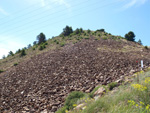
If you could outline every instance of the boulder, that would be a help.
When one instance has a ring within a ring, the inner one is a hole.
[[[94,93],[94,96],[101,96],[106,92],[105,88],[101,87]]]

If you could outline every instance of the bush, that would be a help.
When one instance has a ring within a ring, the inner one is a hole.
[[[39,46],[40,44],[46,42],[46,37],[44,33],[40,33],[37,37],[38,42]]]
[[[87,33],[90,34],[91,32],[90,28],[89,30],[88,28]]]
[[[68,109],[64,106],[65,107],[60,108],[56,113],[66,113],[66,109]]]
[[[115,82],[113,82],[109,84],[108,85],[109,90],[112,90],[115,86],[116,88],[118,84]]]
[[[14,63],[14,66],[17,66],[18,64],[19,63]]]
[[[70,93],[66,99],[65,104],[67,110],[73,109],[73,105],[74,103],[75,105],[78,100],[79,99],[85,96],[86,95],[82,92],[75,91],[71,93]]]
[[[19,48],[16,52],[16,54],[20,53],[21,51]]]
[[[66,44],[63,42],[61,42],[60,45],[62,47]]]
[[[24,48],[21,52],[21,56],[20,54],[21,57],[26,55],[25,49]]]
[[[148,49],[148,46],[143,47],[146,49]]]
[[[89,37],[85,37],[85,39],[89,39]]]
[[[8,55],[9,56],[14,56],[14,54],[11,50]]]
[[[73,34],[73,30],[72,27],[66,26],[63,30],[63,32],[61,34],[64,36],[69,36],[72,32]]]
[[[134,32],[131,31],[126,34],[125,35],[125,39],[129,41],[133,41],[134,43],[135,39],[135,35]]]
[[[104,40],[105,40],[109,39],[106,37],[101,38]]]
[[[4,72],[4,70],[0,70],[0,73]]]
[[[46,42],[44,43],[42,43],[39,48],[39,50],[42,50],[46,48],[46,44],[47,45],[49,44]]]
[[[105,29],[98,29],[97,31],[101,32],[105,32]]]
[[[33,51],[34,50],[37,48],[33,47]]]
[[[39,50],[42,50],[46,48],[46,46],[42,44],[41,46],[40,44]]]

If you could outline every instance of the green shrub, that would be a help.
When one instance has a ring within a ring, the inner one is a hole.
[[[85,39],[89,39],[89,37],[85,37]]]
[[[20,54],[21,57],[26,55],[25,49],[24,48],[21,52],[21,56]]]
[[[78,100],[79,99],[85,96],[86,95],[82,92],[75,91],[71,93],[70,93],[66,99],[65,104],[67,110],[73,109],[73,105],[74,103],[75,105]]]
[[[45,41],[44,45],[48,45],[47,41],[46,43]]]
[[[91,32],[90,28],[89,30],[88,28],[87,33],[90,34]]]
[[[0,70],[0,73],[4,72],[4,70]]]
[[[66,113],[67,108],[65,106],[61,108],[55,113]]]
[[[148,49],[148,46],[143,47],[146,49]]]
[[[16,54],[20,53],[21,51],[19,48],[16,52]]]
[[[19,63],[14,63],[14,66],[17,66],[18,64]]]
[[[101,32],[105,32],[105,29],[98,29],[97,31]]]
[[[105,40],[109,39],[106,37],[101,38],[104,40]]]
[[[41,46],[40,44],[39,50],[42,50],[46,48],[46,47],[43,43]]]
[[[109,84],[108,85],[109,90],[112,90],[115,86],[116,88],[118,84],[115,82],[113,82]]]
[[[66,44],[63,42],[61,42],[60,45],[62,47]]]
[[[34,50],[37,48],[33,47],[33,51]]]

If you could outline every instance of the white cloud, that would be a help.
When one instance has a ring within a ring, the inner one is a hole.
[[[0,13],[2,13],[4,15],[8,15],[8,14],[4,9],[0,7]]]
[[[126,0],[127,3],[122,7],[125,9],[127,9],[134,6],[139,6],[144,4],[149,0]]]

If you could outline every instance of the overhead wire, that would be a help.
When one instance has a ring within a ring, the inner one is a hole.
[[[30,5],[27,7],[18,11],[12,12],[13,15],[16,15],[20,13],[22,14],[20,16],[24,16],[25,15],[21,13],[24,11],[26,11],[28,9],[33,8],[33,6],[35,6],[39,5],[39,2],[35,3],[31,5]],[[2,18],[0,18],[0,20],[5,19],[10,15],[8,15]],[[56,3],[54,2],[58,3],[58,1],[52,1],[52,3]],[[42,7],[41,5],[40,9]],[[44,0],[46,1],[48,0]],[[39,8],[38,7],[38,9],[39,9]],[[36,9],[35,8],[35,10],[36,10]],[[33,9],[33,11],[34,11],[34,10]],[[31,12],[32,12],[32,11],[31,10]],[[30,13],[30,12],[29,11],[29,13]]]
[[[29,22],[23,23],[22,25],[7,29],[8,30],[0,31],[1,34],[7,33],[11,31],[11,32],[17,29],[17,28],[21,28],[23,25],[24,27],[29,25],[31,22],[32,26],[34,25],[39,25],[37,24],[32,24],[32,23],[42,19],[45,18],[46,18],[46,20],[42,22],[46,22],[50,20],[51,19],[53,19],[58,18],[56,17],[48,18],[48,16],[53,16],[51,15],[57,14],[66,10],[68,8],[64,8],[66,9],[59,11],[51,13],[53,14],[48,14],[42,17],[38,18],[35,19]],[[71,7],[73,8],[77,6],[82,5],[82,4],[87,2],[88,1],[90,0],[85,0],[87,1],[81,2]],[[77,11],[78,11],[87,7],[87,6],[85,7],[83,7],[78,10],[74,10]],[[105,2],[102,0],[100,1],[99,1],[95,3],[94,4],[95,6],[95,4],[98,5],[96,4],[102,1]],[[89,4],[91,5],[88,5],[88,7],[92,5],[93,5],[93,4]],[[64,16],[64,14],[61,15],[62,16]],[[21,29],[18,30],[21,31]],[[58,17],[60,17],[60,15],[59,16]],[[40,24],[41,24],[41,23],[40,22]],[[9,24],[9,26],[10,26],[10,25]]]
[[[44,4],[46,5],[42,7],[42,6],[39,8],[35,9],[31,11],[29,11],[25,13],[23,13],[23,14],[16,17],[8,20],[2,23],[0,23],[0,26],[7,24],[7,23],[17,19],[21,17],[28,16],[26,15],[32,14],[32,13],[42,9],[44,9],[42,8],[50,5],[50,2],[46,3],[48,4]],[[58,1],[53,2],[55,1],[51,2],[55,4],[51,4],[54,5],[58,3]],[[45,13],[46,11],[45,10],[40,13],[39,14]],[[37,14],[35,15],[31,15],[34,16],[39,15]],[[24,18],[24,20],[27,19],[29,18]],[[27,8],[23,9],[26,10],[27,10]],[[49,11],[48,8],[47,11]],[[21,12],[20,10],[19,13]],[[71,1],[73,0],[69,0]],[[53,7],[53,9],[54,9],[54,8]],[[6,19],[6,18],[5,17],[5,19]],[[21,19],[21,21],[22,21],[22,20]]]
[[[104,6],[93,8],[95,9],[89,10],[88,10],[79,14],[72,16],[68,18],[66,18],[62,20],[58,21],[54,23],[55,22],[51,23],[50,23],[46,25],[40,26],[41,27],[45,28],[49,26],[47,25],[51,25],[56,24],[63,21],[77,16],[85,14],[100,8],[105,7],[106,7],[115,3],[117,2],[112,2],[112,3],[104,5]],[[26,34],[34,31],[40,28],[36,27],[38,28],[31,30],[27,32],[22,33],[19,35],[16,36],[20,36],[24,34],[24,35],[28,35]],[[6,40],[1,40],[0,43],[1,43]]]

